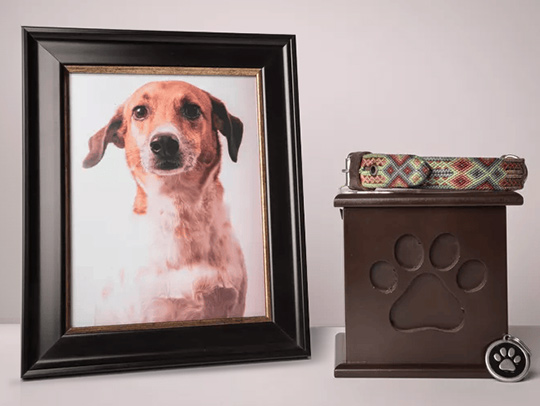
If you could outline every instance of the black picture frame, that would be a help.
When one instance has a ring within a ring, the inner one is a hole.
[[[189,366],[307,358],[310,354],[300,140],[295,40],[293,35],[236,34],[23,27],[24,141],[24,262],[21,378],[27,379],[110,372]],[[66,335],[67,210],[65,169],[69,162],[65,138],[65,69],[67,65],[261,68],[264,100],[267,202],[268,208],[271,320],[267,322],[227,324],[121,331],[108,331]]]

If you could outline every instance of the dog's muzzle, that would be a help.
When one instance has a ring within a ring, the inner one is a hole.
[[[150,148],[154,156],[156,169],[163,170],[171,170],[179,168],[183,165],[183,160],[178,139],[174,135],[168,134],[158,134],[153,136],[150,142]]]

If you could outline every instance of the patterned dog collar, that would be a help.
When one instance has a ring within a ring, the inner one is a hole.
[[[355,152],[348,155],[346,171],[347,177],[347,186],[354,190],[372,190],[378,188],[410,188],[456,190],[484,190],[493,191],[522,189],[527,176],[527,170],[524,159],[515,156],[507,155],[497,158],[430,157],[421,157],[414,155],[374,154],[367,152]]]

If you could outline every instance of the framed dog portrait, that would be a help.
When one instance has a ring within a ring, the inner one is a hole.
[[[22,379],[91,373],[308,357],[310,353],[305,261],[300,143],[294,35],[221,34],[44,28],[24,27],[25,255],[24,265]]]

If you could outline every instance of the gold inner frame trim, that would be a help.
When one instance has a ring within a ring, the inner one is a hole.
[[[128,66],[102,66],[64,65],[64,72],[65,145],[66,163],[65,171],[66,187],[66,246],[66,321],[66,334],[77,334],[114,331],[127,331],[212,325],[241,324],[245,323],[268,322],[272,321],[272,312],[269,237],[266,160],[264,108],[263,94],[264,90],[262,80],[263,70],[258,68],[221,68],[199,67],[160,67]],[[190,321],[126,324],[79,327],[71,326],[71,243],[71,208],[70,203],[71,183],[69,159],[70,147],[69,77],[71,73],[104,74],[172,75],[197,76],[252,76],[256,77],[257,101],[257,113],[259,148],[259,162],[261,185],[261,196],[263,235],[263,260],[265,288],[265,316],[192,320]]]
[[[227,68],[183,67],[154,67],[132,66],[100,66],[64,65],[65,69],[70,73],[84,73],[107,74],[129,74],[152,75],[173,75],[228,76],[254,76],[258,77],[262,73],[262,69],[254,68]]]
[[[133,331],[151,329],[156,329],[199,326],[212,325],[243,324],[261,322],[267,322],[271,321],[271,318],[264,316],[258,316],[254,317],[225,318],[217,319],[206,319],[177,322],[164,322],[142,323],[109,325],[82,327],[72,327],[67,330],[65,334],[79,334],[100,332]]]

